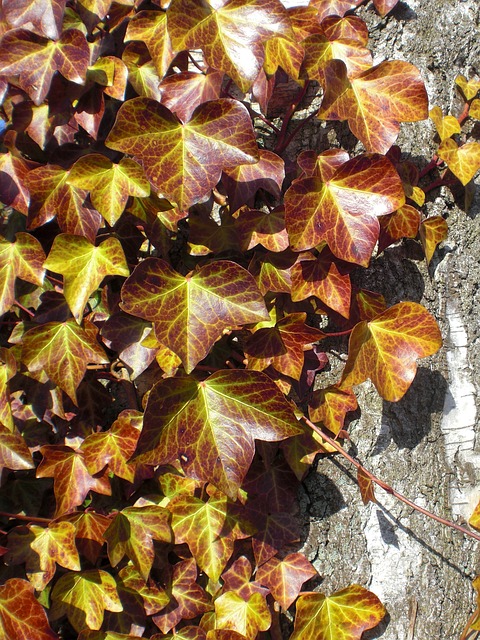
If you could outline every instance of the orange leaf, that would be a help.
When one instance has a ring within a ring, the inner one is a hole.
[[[444,117],[440,107],[436,106],[429,112],[429,116],[435,125],[436,129],[441,140],[447,139],[453,135],[461,132],[461,127],[459,121],[454,116],[450,115]]]
[[[363,502],[365,506],[370,502],[376,502],[374,491],[374,484],[371,478],[359,467],[357,471],[357,480]]]
[[[420,226],[419,234],[425,253],[427,264],[429,264],[436,248],[438,244],[446,239],[448,234],[448,223],[442,216],[434,216],[424,220]]]
[[[445,162],[452,173],[465,185],[472,179],[480,168],[480,142],[468,142],[459,147],[453,139],[449,138],[442,141],[438,149],[438,156]]]

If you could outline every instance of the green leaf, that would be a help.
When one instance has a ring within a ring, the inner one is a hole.
[[[264,301],[251,276],[241,267],[235,263],[227,261],[218,261],[204,266],[185,277],[173,270],[165,261],[150,257],[137,266],[122,288],[122,309],[128,313],[153,322],[156,336],[159,342],[166,346],[180,357],[188,374],[206,355],[225,329],[266,319],[268,315]]]
[[[45,269],[64,275],[64,295],[74,316],[79,324],[82,320],[85,306],[91,294],[96,291],[104,277],[108,275],[118,275],[127,277],[130,273],[120,241],[114,237],[109,237],[96,247],[88,241],[85,237],[67,234],[59,234],[55,238],[52,248],[44,264]]]
[[[235,100],[225,99],[210,101],[199,106],[188,123],[184,124],[165,107],[150,99],[144,98],[135,98],[124,103],[119,111],[113,128],[107,138],[106,145],[111,148],[134,156],[143,166],[146,174],[156,188],[183,210],[209,197],[211,189],[219,182],[222,170],[244,164],[254,164],[258,159],[258,151],[250,118],[245,107]]]
[[[0,631],[3,631],[5,640],[9,639],[22,640],[58,640],[57,634],[50,628],[45,610],[36,600],[33,587],[26,581],[18,578],[12,578],[0,587]]]
[[[145,413],[143,430],[138,443],[137,460],[152,465],[169,463],[179,459],[186,475],[213,484],[230,497],[234,499],[253,458],[255,448],[254,439],[269,441],[283,440],[300,432],[292,410],[275,384],[264,373],[242,370],[217,372],[199,384],[191,378],[178,378],[166,380],[156,385],[150,393]]]

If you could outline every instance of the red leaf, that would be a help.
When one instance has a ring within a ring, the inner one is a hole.
[[[57,634],[50,628],[45,610],[36,600],[33,587],[26,581],[18,578],[12,578],[0,587],[0,618],[5,639],[26,640],[58,640]]]

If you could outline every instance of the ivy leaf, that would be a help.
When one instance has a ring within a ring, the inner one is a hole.
[[[384,607],[378,598],[371,592],[358,585],[352,585],[327,597],[321,593],[312,593],[300,595],[296,603],[296,609],[295,626],[290,640],[360,640],[363,632],[376,626],[383,618],[386,612]]]
[[[241,267],[234,262],[220,261],[206,265],[185,277],[173,270],[165,261],[154,258],[148,258],[138,265],[122,287],[122,309],[135,316],[154,322],[155,333],[160,343],[166,346],[180,357],[188,374],[206,355],[225,329],[262,320],[268,317],[264,301],[252,277]]]
[[[80,553],[84,556],[94,565],[97,561],[102,547],[104,543],[104,533],[110,524],[111,520],[105,516],[92,511],[86,511],[78,512],[78,511],[62,517],[62,521],[66,521],[74,524],[76,545]]]
[[[385,61],[369,69],[350,79],[344,62],[337,60],[331,60],[325,69],[325,95],[318,115],[319,119],[334,120],[347,120],[352,133],[363,143],[368,152],[386,153],[398,137],[400,122],[414,122],[428,118],[428,100],[425,88],[418,69],[409,63],[402,61]],[[377,113],[382,113],[382,118],[377,118]]]
[[[359,467],[357,471],[357,481],[360,491],[362,499],[363,504],[366,505],[370,502],[376,503],[376,500],[374,490],[374,484],[371,478]]]
[[[161,98],[161,92],[159,88],[160,81],[154,64],[149,54],[147,47],[141,42],[131,42],[125,48],[122,55],[122,60],[128,68],[128,80],[137,94],[160,102]]]
[[[378,237],[380,227],[377,217],[395,211],[405,203],[405,197],[401,181],[393,166],[386,157],[375,154],[365,154],[354,158],[341,165],[327,181],[315,176],[305,178],[295,181],[285,194],[286,225],[292,249],[296,251],[306,250],[326,241],[331,251],[340,259],[367,266]]]
[[[359,316],[361,320],[372,320],[376,317],[384,312],[387,308],[385,298],[380,294],[361,289],[355,296],[355,301],[358,307]]]
[[[45,254],[39,241],[30,234],[23,232],[18,232],[14,243],[9,242],[0,236],[0,316],[7,312],[15,302],[15,281],[17,277],[32,283],[38,286],[42,286],[45,272],[42,265],[45,258]]]
[[[288,235],[285,226],[284,206],[279,206],[269,213],[258,210],[242,209],[236,218],[235,225],[240,236],[242,249],[246,251],[251,249],[260,244],[269,251],[274,252],[281,252],[286,250],[289,245]]]
[[[118,275],[127,277],[130,273],[120,241],[116,238],[111,236],[96,247],[88,241],[85,237],[67,234],[60,234],[56,236],[48,257],[44,263],[46,269],[64,275],[64,295],[73,314],[78,323],[81,323],[87,302],[91,294],[96,291],[104,277],[108,275]]]
[[[18,82],[20,86],[29,96],[36,105],[40,105],[44,101],[49,89],[55,71],[59,71],[66,79],[81,85],[85,80],[90,57],[89,47],[84,34],[75,29],[64,31],[58,41],[49,40],[24,29],[16,29],[6,33],[0,43],[0,66],[3,75],[13,75],[18,76]]]
[[[314,422],[321,422],[331,431],[336,435],[343,429],[346,413],[357,410],[358,405],[357,398],[351,389],[342,389],[335,386],[330,386],[325,389],[321,389],[314,391],[312,399],[309,405],[309,418]]]
[[[476,97],[476,96],[480,90],[480,80],[474,78],[467,80],[464,75],[460,75],[455,78],[455,82],[461,90],[467,101],[469,101]]]
[[[178,458],[186,475],[213,484],[230,497],[234,499],[253,458],[254,452],[254,439],[269,441],[282,440],[299,432],[290,407],[274,383],[263,373],[236,369],[236,371],[219,371],[200,383],[188,378],[168,379],[154,386],[149,396],[145,413],[143,430],[137,446],[137,460],[146,464],[168,464]]]
[[[58,640],[57,634],[50,628],[45,610],[39,603],[35,597],[33,588],[27,581],[17,578],[13,578],[6,581],[4,585],[0,587],[0,624],[5,638],[14,638],[18,640],[29,640],[33,637],[37,640]]]
[[[206,592],[196,583],[197,573],[197,567],[194,559],[190,558],[174,565],[171,586],[172,599],[163,612],[153,617],[153,620],[157,627],[165,634],[167,633],[181,621],[194,618],[201,614],[211,610],[212,606],[209,598]]]
[[[222,0],[211,4],[199,3],[194,0],[175,0],[168,11],[168,27],[174,48],[178,51],[190,49],[202,49],[209,66],[226,73],[232,78],[244,93],[250,88],[262,68],[264,57],[263,42],[274,36],[282,36],[293,40],[293,35],[287,12],[279,0]]]
[[[300,301],[312,296],[316,296],[325,304],[347,319],[350,315],[351,285],[349,274],[336,263],[335,258],[326,246],[317,257],[309,252],[301,255],[290,271],[292,284],[291,295],[294,302]]]
[[[9,381],[13,378],[17,371],[17,365],[16,360],[12,352],[8,349],[1,347],[0,350],[0,425],[5,427],[10,432],[14,430],[14,425],[10,401],[10,396]]]
[[[265,72],[268,76],[273,76],[280,66],[293,80],[298,81],[301,67],[305,53],[303,45],[283,37],[274,37],[264,42],[265,52],[265,58],[263,67]]]
[[[304,353],[315,342],[320,340],[325,336],[322,332],[305,324],[306,313],[293,313],[286,316],[277,322],[274,327],[259,328],[245,343],[245,352],[248,358],[248,368],[261,371],[271,365],[279,372],[299,381],[304,363]]]
[[[451,115],[444,116],[441,108],[437,106],[430,110],[429,115],[434,124],[441,141],[442,141],[456,134],[461,132],[461,126],[457,118]]]
[[[30,192],[31,202],[29,213],[29,227],[35,228],[45,224],[57,216],[57,220],[62,231],[76,235],[85,236],[90,242],[95,242],[97,232],[101,225],[102,218],[99,213],[85,204],[87,192],[76,188],[68,183],[69,172],[56,165],[45,165],[29,172],[25,179],[26,185]]]
[[[75,163],[70,171],[67,182],[75,187],[89,191],[91,200],[93,205],[110,225],[114,226],[124,210],[129,196],[146,197],[150,195],[150,185],[144,174],[143,169],[135,162],[128,158],[122,158],[118,164],[114,164],[106,157],[100,154],[93,153],[82,157]]]
[[[44,445],[40,450],[43,456],[36,473],[37,478],[54,477],[54,490],[56,501],[56,516],[73,511],[78,506],[82,504],[90,490],[105,495],[111,495],[110,483],[107,477],[93,477],[87,469],[82,452],[74,450],[70,447],[62,445]]]
[[[56,567],[56,563],[65,568],[75,571],[81,571],[80,559],[75,544],[75,529],[74,525],[68,522],[52,522],[49,526],[45,528],[30,524],[29,528],[34,537],[30,545],[31,549],[38,555],[40,571],[46,574],[47,579],[39,584],[34,584],[35,588],[40,591],[44,589],[55,573]]]
[[[91,569],[76,573],[69,572],[58,579],[51,593],[52,602],[51,615],[52,619],[56,619],[66,614],[74,629],[79,632],[86,628],[97,630],[102,626],[105,610],[116,612],[124,611],[118,595],[115,578],[103,570]]]
[[[249,271],[255,278],[258,287],[263,296],[268,291],[282,293],[290,293],[292,285],[291,278],[291,270],[296,261],[298,256],[288,249],[279,253],[255,254],[249,266]]]
[[[135,596],[140,596],[142,600],[146,615],[153,615],[164,609],[166,605],[170,602],[170,597],[164,590],[158,587],[153,580],[150,579],[147,581],[143,578],[133,565],[129,563],[121,569],[118,575],[121,580],[121,584],[122,590],[126,590]]]
[[[417,302],[402,302],[390,308],[369,322],[363,321],[356,325],[350,337],[348,358],[341,381],[341,387],[350,387],[370,378],[384,400],[394,402],[400,400],[409,388],[415,376],[417,359],[434,354],[442,345],[441,335],[437,324],[429,312]]]
[[[419,229],[420,219],[419,211],[410,205],[405,204],[394,213],[386,216],[382,216],[379,220],[380,226],[380,231],[378,247],[378,253],[380,253],[387,247],[403,238],[416,238]]]
[[[251,510],[248,511],[248,515],[259,530],[252,537],[252,546],[257,566],[261,566],[286,546],[299,541],[300,532],[297,518],[290,513],[282,512],[277,512],[269,513],[266,508],[261,498],[256,505],[252,505]]]
[[[258,159],[258,151],[250,118],[245,107],[236,100],[228,99],[213,100],[199,106],[188,123],[183,124],[166,107],[146,98],[135,98],[124,103],[120,109],[114,126],[107,138],[106,145],[111,148],[132,155],[142,164],[149,179],[165,196],[176,203],[183,210],[207,197],[212,189],[219,181],[222,170],[242,164],[254,164]]]
[[[267,586],[275,599],[283,609],[287,610],[297,597],[304,582],[317,575],[317,571],[302,553],[293,553],[288,555],[282,560],[276,557],[272,558],[258,568],[256,577],[258,581]]]
[[[480,529],[480,501],[476,506],[473,512],[468,521],[468,524],[473,527],[477,529]]]
[[[166,74],[175,54],[172,48],[169,32],[171,30],[167,28],[167,13],[160,11],[140,11],[128,21],[127,29],[124,40],[126,43],[133,40],[143,42],[147,47],[155,66],[159,79],[162,79]]]
[[[91,434],[85,438],[80,448],[83,452],[86,465],[92,475],[98,474],[107,464],[111,473],[132,483],[135,476],[135,464],[127,462],[135,450],[140,433],[142,422],[142,414],[132,410],[124,410],[113,424],[111,428],[106,431]]]
[[[318,9],[317,19],[320,23],[326,18],[330,16],[344,16],[347,12],[361,4],[362,0],[311,0],[309,6]]]
[[[244,556],[240,556],[233,562],[227,571],[222,574],[223,587],[226,592],[234,592],[247,602],[253,593],[258,593],[265,597],[269,594],[269,590],[262,586],[257,580],[251,582],[251,578],[253,571],[252,563]]]
[[[244,636],[249,640],[255,640],[259,631],[265,631],[270,628],[271,620],[271,615],[264,597],[258,593],[253,593],[246,601],[235,592],[227,592],[219,596],[215,601],[216,627],[219,629],[228,629],[236,631]]]
[[[383,17],[389,13],[397,4],[399,0],[373,0],[375,8],[381,17]]]
[[[423,221],[421,225],[420,224],[419,234],[422,245],[424,249],[427,262],[428,265],[432,258],[438,244],[446,239],[448,234],[448,222],[441,216],[432,216]]]
[[[464,185],[468,184],[480,168],[480,142],[467,142],[459,147],[453,139],[449,138],[442,141],[438,149],[437,154],[448,166],[450,170],[460,181]]]
[[[32,457],[23,437],[18,433],[13,432],[10,428],[0,425],[0,470],[6,469],[15,470],[22,470],[35,468]]]
[[[55,40],[59,39],[62,32],[62,23],[66,4],[66,0],[3,0],[2,7],[5,19],[12,28],[20,28],[24,27],[38,35]]]
[[[115,56],[101,56],[94,64],[89,67],[88,72],[87,80],[95,82],[103,87],[103,92],[107,95],[121,101],[125,100],[125,93],[128,76],[128,69],[124,62]]]
[[[127,555],[143,578],[147,581],[154,559],[154,549],[153,540],[158,540],[169,543],[172,539],[172,533],[169,521],[170,516],[167,510],[158,506],[146,506],[144,507],[127,507],[115,515],[104,535],[107,545],[108,556],[111,563],[114,567]]]
[[[166,77],[162,82],[160,86],[161,98],[161,103],[178,116],[181,121],[186,122],[190,120],[194,110],[201,104],[210,100],[215,100],[220,97],[222,82],[225,74],[209,68],[206,73],[200,73],[188,72],[176,73]]]
[[[76,403],[76,391],[85,373],[89,363],[105,364],[109,362],[104,352],[95,340],[95,329],[93,325],[85,325],[86,329],[81,328],[73,319],[65,322],[49,322],[45,324],[31,329],[24,334],[21,357],[30,372],[45,371],[48,377],[64,391]]]
[[[30,199],[30,195],[25,183],[25,179],[29,171],[33,169],[37,164],[14,155],[10,151],[0,154],[0,200],[4,205],[12,207],[27,216]]]

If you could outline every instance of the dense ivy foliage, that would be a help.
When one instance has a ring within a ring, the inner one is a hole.
[[[480,116],[479,81],[457,79],[466,107],[458,119],[435,108],[430,113],[441,139],[437,155],[422,169],[404,159],[395,144],[401,124],[428,118],[428,98],[418,70],[408,62],[392,60],[373,66],[366,24],[354,12],[362,0],[311,0],[310,6],[288,9],[275,0],[3,0],[0,48],[0,84],[3,145],[0,156],[0,200],[3,204],[0,243],[0,504],[1,539],[0,636],[9,639],[116,640],[134,638],[193,640],[254,640],[290,636],[291,640],[356,639],[383,619],[386,610],[375,594],[356,584],[328,596],[314,590],[316,570],[298,550],[297,488],[318,453],[343,452],[346,415],[358,407],[354,387],[369,378],[386,401],[402,399],[415,376],[417,359],[431,355],[441,347],[441,335],[432,315],[418,303],[404,301],[389,308],[380,294],[357,287],[352,276],[394,242],[417,237],[429,262],[448,229],[442,217],[426,217],[422,210],[426,192],[442,184],[469,183],[480,166],[480,144],[460,137],[465,118]],[[290,144],[315,116],[325,122],[345,121],[362,148],[354,154],[338,147],[305,150],[292,162]],[[335,385],[321,382],[329,357],[321,344],[349,335],[348,358]],[[373,476],[354,460],[364,501],[375,500]],[[375,10],[384,17],[398,0],[374,0]],[[441,174],[432,184],[425,179],[433,170]]]

